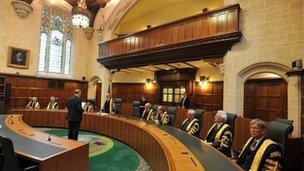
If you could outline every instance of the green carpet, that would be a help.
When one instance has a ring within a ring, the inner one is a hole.
[[[79,135],[78,140],[84,142],[89,143],[89,171],[126,171],[147,170],[151,170],[147,163],[138,153],[128,146],[120,142],[115,140],[98,134],[82,131],[80,131]],[[58,136],[67,138],[68,133],[67,129],[49,129],[43,128],[43,131]]]

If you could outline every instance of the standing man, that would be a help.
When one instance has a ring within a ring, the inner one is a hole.
[[[69,130],[68,134],[68,138],[70,139],[77,140],[80,126],[82,118],[83,108],[82,110],[80,95],[81,97],[81,91],[78,89],[77,88],[74,92],[74,96],[70,97],[68,100],[67,106],[68,112],[67,117]]]
[[[104,105],[102,109],[102,112],[110,114],[114,114],[115,112],[115,107],[114,100],[108,93],[106,96],[106,102],[105,100]]]
[[[184,109],[188,109],[190,104],[190,101],[188,97],[187,98],[187,94],[185,91],[183,94],[183,98],[181,100],[179,107]]]
[[[142,96],[140,102],[140,114],[142,114],[145,108],[145,103],[146,105],[147,101],[145,97],[146,96]]]

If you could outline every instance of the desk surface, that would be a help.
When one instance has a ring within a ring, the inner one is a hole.
[[[40,160],[42,160],[49,157],[64,151],[68,149],[64,148],[63,148],[49,144],[44,143],[28,138],[23,137],[25,136],[20,135],[20,133],[23,134],[25,133],[23,129],[21,128],[17,130],[19,133],[15,132],[15,131],[10,129],[5,123],[5,118],[9,119],[10,124],[16,124],[11,120],[10,116],[2,115],[0,117],[0,123],[1,127],[0,130],[0,134],[5,137],[7,137],[11,139],[13,143],[15,151],[16,151],[23,154],[27,154],[31,156],[35,156],[35,159]],[[46,134],[45,141],[47,142],[48,137]]]
[[[80,171],[87,170],[88,166],[88,157],[89,145],[76,141],[58,137],[53,136],[49,137],[49,134],[46,133],[33,128],[22,121],[22,115],[0,115],[0,126],[1,124],[0,133],[1,135],[8,138],[12,140],[16,154],[20,157],[29,159],[37,163],[40,171],[54,171],[52,170],[61,171]]]
[[[84,113],[81,129],[103,134],[126,143],[138,152],[149,162],[151,166],[157,170],[215,170],[242,170],[222,154],[193,136],[189,135],[175,127],[151,124],[144,121],[138,118],[126,117],[119,115],[109,115],[103,116],[96,113]],[[23,120],[30,125],[35,126],[64,127],[67,127],[65,119],[65,111],[26,110],[18,110],[14,109],[9,112],[12,113],[24,114]],[[160,167],[159,164],[164,164],[164,160],[167,160],[169,166]]]

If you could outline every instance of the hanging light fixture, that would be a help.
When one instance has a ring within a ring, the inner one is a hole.
[[[73,25],[86,28],[87,27],[89,27],[89,25],[91,17],[91,13],[87,8],[86,0],[78,0],[77,5],[72,8],[72,23]]]

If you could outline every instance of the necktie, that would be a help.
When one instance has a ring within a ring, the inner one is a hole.
[[[257,143],[257,142],[258,141],[254,140],[250,147],[250,150],[253,151],[255,150]]]

